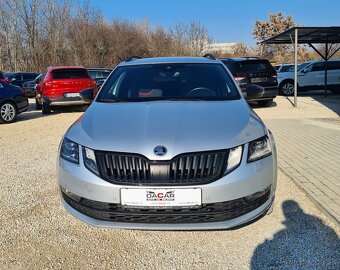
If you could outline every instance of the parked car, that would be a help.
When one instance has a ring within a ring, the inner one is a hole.
[[[0,70],[0,82],[3,82],[8,83],[8,81],[4,76],[4,75]]]
[[[283,72],[294,72],[294,68],[295,68],[294,64],[285,64],[281,65],[279,69],[277,71],[278,73]]]
[[[62,66],[60,67],[49,67],[43,74],[40,81],[36,87],[36,109],[42,109],[42,114],[49,114],[51,111],[51,107],[56,106],[80,105],[87,104],[79,98],[79,93],[80,91],[87,88],[96,88],[96,84],[95,80],[91,78],[86,68],[79,66]]]
[[[257,115],[249,107],[236,83],[222,62],[212,57],[167,57],[134,60],[130,58],[119,65],[110,75],[96,96],[94,89],[86,89],[80,92],[81,99],[92,103],[80,119],[70,127],[61,141],[58,164],[58,177],[62,201],[66,209],[74,216],[94,226],[149,229],[202,230],[230,228],[250,221],[272,210],[277,176],[277,162],[274,138]],[[248,97],[262,94],[263,88],[256,85],[247,85]]]
[[[275,65],[274,68],[277,72],[280,68],[281,66],[281,65],[280,63],[279,65]]]
[[[21,88],[16,86],[11,85],[2,81],[0,83],[0,123],[13,123],[16,119],[18,114],[23,112],[27,110],[28,104],[28,100],[25,94]]]
[[[39,74],[38,73],[30,72],[16,72],[18,73],[14,73],[9,76],[8,79],[10,83],[10,84],[18,86],[22,88],[23,83],[34,80]]]
[[[87,68],[88,71],[90,75],[96,82],[98,88],[100,88],[103,83],[104,83],[106,79],[112,71],[112,69],[102,68]]]
[[[273,100],[278,94],[278,83],[276,78],[277,74],[275,70],[268,60],[260,58],[253,58],[247,57],[245,58],[231,58],[221,59],[222,61],[227,67],[234,77],[242,91],[245,96],[246,100],[251,101],[257,101],[260,106],[268,107],[272,104]],[[246,87],[250,84],[255,84],[260,86],[264,88],[264,94],[261,96],[256,98],[252,97],[248,97],[246,94]]]
[[[324,89],[325,79],[325,62],[322,60],[317,60],[315,61],[311,61],[300,64],[298,68],[298,91],[311,90],[319,90]],[[340,92],[340,59],[330,59],[327,65],[327,84],[329,85],[326,87],[334,93]],[[294,70],[291,72],[279,73],[278,75],[279,89],[280,93],[284,95],[294,95]]]
[[[35,80],[30,81],[23,83],[22,88],[26,94],[27,97],[35,97],[36,95],[36,90],[35,90],[37,83],[39,83],[41,79],[42,75],[43,74],[39,74],[35,79]]]

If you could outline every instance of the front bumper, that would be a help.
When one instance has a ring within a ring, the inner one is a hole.
[[[149,222],[134,222],[134,220],[127,222],[108,221],[104,219],[91,217],[91,215],[85,215],[86,211],[76,206],[61,194],[61,199],[67,211],[77,218],[89,224],[99,227],[125,228],[130,229],[169,230],[194,230],[225,229],[240,225],[248,222],[264,214],[273,202],[276,187],[277,169],[276,152],[273,139],[273,155],[251,163],[247,163],[247,156],[248,146],[244,147],[244,151],[241,163],[239,167],[219,180],[205,185],[185,186],[174,186],[171,188],[201,188],[202,192],[202,205],[221,203],[227,203],[230,201],[236,200],[264,190],[270,187],[265,198],[254,208],[247,208],[249,211],[242,212],[241,215],[231,215],[222,220],[221,218],[211,222],[205,221],[201,223],[199,218],[194,222],[185,223],[178,222],[167,223]],[[81,158],[79,164],[74,164],[59,158],[58,173],[59,184],[62,188],[88,200],[116,205],[120,206],[120,189],[132,186],[117,185],[112,184],[98,177],[85,168]],[[133,188],[144,188],[147,186],[136,186]],[[81,148],[80,150],[80,156],[82,156]],[[164,188],[163,186],[153,188]]]

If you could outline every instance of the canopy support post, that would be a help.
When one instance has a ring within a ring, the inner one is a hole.
[[[324,97],[326,97],[327,93],[328,74],[328,70],[327,66],[328,64],[328,60],[329,50],[328,43],[325,43],[325,59],[324,57],[325,62],[325,66],[324,83]]]
[[[295,41],[294,52],[294,107],[297,107],[297,92],[298,84],[297,67],[297,61],[298,53],[297,55],[298,47],[298,28],[295,28],[295,36],[294,43]]]

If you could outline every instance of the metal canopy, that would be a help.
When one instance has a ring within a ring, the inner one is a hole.
[[[340,46],[331,53],[330,52],[332,48],[333,44],[340,43],[340,26],[333,26],[331,27],[294,27],[287,30],[277,35],[265,40],[260,43],[263,44],[293,44],[294,46],[295,69],[294,84],[294,106],[297,107],[297,44],[307,44],[315,50],[325,61],[325,86],[324,90],[326,95],[327,89],[327,63],[330,58],[340,49]],[[323,54],[312,44],[325,44],[325,54]]]
[[[295,33],[295,29],[298,29],[298,44],[310,44],[315,43],[313,44],[328,43],[340,43],[340,26],[333,26],[331,27],[294,27],[287,30],[277,35],[265,40],[260,43],[265,44],[290,44]]]

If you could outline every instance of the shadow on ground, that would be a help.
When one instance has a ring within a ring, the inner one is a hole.
[[[37,110],[34,105],[36,104],[30,103],[26,112],[22,112],[24,113],[18,115],[18,120],[16,121],[23,121],[35,119],[44,117],[48,117],[49,115],[43,115],[41,110]],[[65,113],[84,112],[89,107],[85,105],[83,106],[75,106],[57,107],[53,108],[53,109],[50,115],[57,115],[55,114]]]
[[[266,108],[275,107],[277,106],[277,102],[276,104],[275,99],[272,104],[270,106],[266,107],[261,106],[255,101],[251,101],[248,103],[251,108],[253,109],[257,108],[256,109]]]
[[[310,97],[314,99],[316,101],[320,103],[324,106],[338,114],[340,117],[340,93],[334,94],[333,93],[329,91],[325,94],[323,90],[320,90],[316,91],[307,91],[299,92],[298,94],[297,101],[299,105],[299,97]],[[294,106],[294,96],[286,96],[287,100],[291,103],[292,106]]]
[[[295,201],[289,200],[282,203],[283,212],[286,218],[283,224],[287,227],[274,235],[273,239],[267,240],[258,246],[255,251],[251,260],[251,270],[269,269],[340,269],[340,240],[334,230],[322,222],[322,220],[314,216],[306,214]]]

